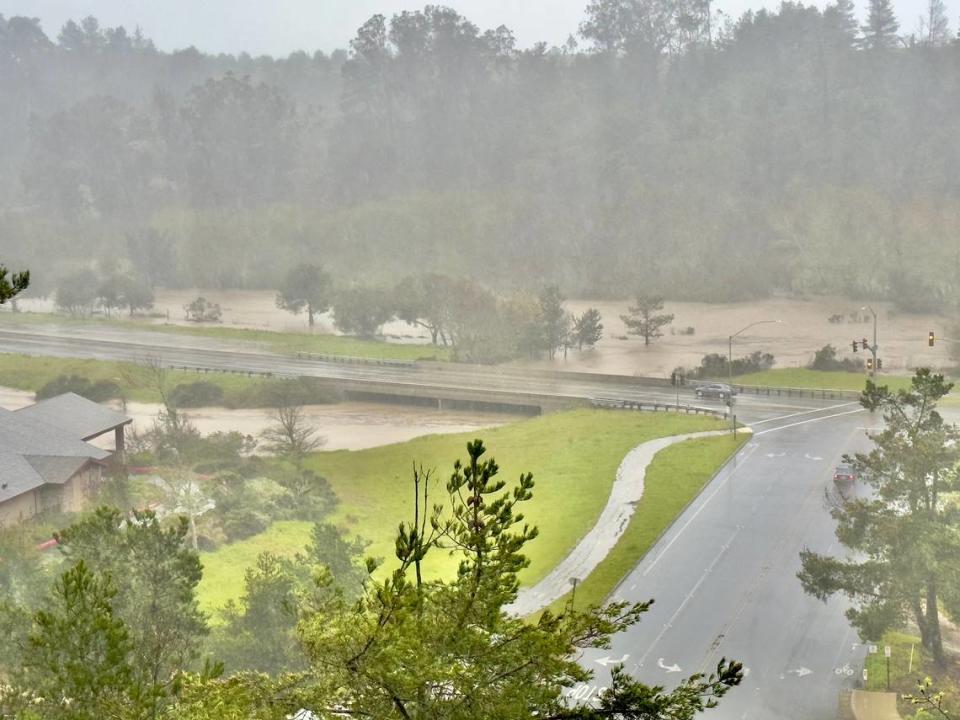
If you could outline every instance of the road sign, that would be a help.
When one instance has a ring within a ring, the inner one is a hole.
[[[891,646],[885,646],[884,649],[884,654],[886,658],[890,658],[891,656]]]
[[[875,644],[872,644],[868,645],[868,652],[871,654],[876,654],[878,651],[878,646]]]

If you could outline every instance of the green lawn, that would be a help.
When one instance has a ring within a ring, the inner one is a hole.
[[[140,319],[119,318],[111,320],[100,318],[80,318],[48,313],[0,313],[0,326],[46,323],[89,326],[118,327],[172,334],[208,337],[238,342],[253,343],[273,352],[290,355],[300,351],[339,356],[385,360],[413,361],[420,360],[449,360],[450,354],[447,348],[428,345],[408,345],[329,334],[272,331],[225,327],[216,325],[199,325],[156,324]]]
[[[884,646],[890,646],[890,690],[902,694],[917,694],[917,681],[930,677],[934,684],[934,691],[943,690],[946,694],[945,710],[954,713],[960,711],[960,662],[955,657],[949,659],[946,668],[938,668],[921,645],[919,637],[900,631],[888,631],[877,643],[877,654],[867,654],[864,665],[867,672],[866,690],[887,691],[887,662],[884,652]],[[917,708],[905,700],[898,703],[903,717],[913,715]]]
[[[601,565],[578,585],[575,599],[577,607],[602,603],[626,575],[649,550],[683,510],[700,492],[726,460],[750,438],[748,433],[739,433],[736,439],[729,435],[690,440],[668,447],[657,454],[648,469],[644,482],[644,492],[625,533]],[[569,594],[552,605],[554,610],[560,610],[569,598]]]
[[[203,576],[198,589],[198,598],[202,610],[213,613],[231,599],[239,599],[243,591],[244,573],[247,568],[255,565],[257,557],[264,552],[269,552],[282,556],[290,557],[303,550],[310,540],[312,523],[300,521],[277,521],[268,530],[253,537],[224,546],[213,552],[202,552]],[[213,617],[212,621],[216,624],[217,618]]]
[[[123,390],[128,400],[142,402],[160,402],[160,396],[156,389],[137,381],[139,368],[133,363],[102,360],[30,356],[0,353],[0,386],[35,392],[48,382],[62,375],[79,375],[94,381],[108,380],[117,383]],[[169,370],[167,375],[170,388],[182,383],[207,382],[220,386],[224,393],[224,404],[230,407],[257,406],[257,390],[272,382],[276,381],[260,377],[226,373],[202,373]]]
[[[307,464],[328,478],[341,501],[333,522],[372,541],[367,554],[386,559],[388,568],[393,560],[393,546],[397,525],[411,516],[412,500],[411,468],[414,462],[434,470],[439,481],[432,491],[431,503],[445,499],[443,485],[456,459],[466,458],[465,443],[479,434],[501,467],[500,476],[512,484],[522,472],[534,472],[534,498],[524,510],[527,519],[540,529],[540,536],[526,548],[532,565],[520,574],[523,584],[532,584],[544,576],[594,524],[606,502],[618,466],[630,449],[643,442],[661,436],[722,428],[723,424],[710,418],[595,410],[577,410],[531,419],[477,433],[421,437],[408,442],[360,451],[317,452]],[[201,556],[207,571],[199,589],[203,608],[213,609],[242,591],[243,572],[260,549],[271,549],[290,556],[308,542],[309,525],[284,523],[244,542],[226,546]],[[454,571],[457,560],[436,550],[427,563],[427,572],[434,577]]]
[[[847,372],[828,372],[797,368],[792,370],[784,368],[736,376],[733,381],[739,385],[748,385],[793,388],[862,391],[867,377],[865,373]],[[908,388],[910,384],[910,377],[881,374],[878,381],[894,389]]]

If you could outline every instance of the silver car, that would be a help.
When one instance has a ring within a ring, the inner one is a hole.
[[[731,398],[735,395],[735,391],[728,385],[720,383],[711,383],[698,386],[695,391],[697,398],[717,398],[723,400]]]

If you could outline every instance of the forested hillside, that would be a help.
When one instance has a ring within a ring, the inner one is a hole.
[[[8,266],[39,268],[33,290],[42,293],[78,265],[115,256],[159,286],[274,287],[296,261],[320,262],[342,277],[382,281],[425,270],[473,276],[486,284],[517,288],[534,272],[576,295],[627,296],[638,287],[676,299],[732,300],[780,291],[894,298],[906,309],[938,308],[957,301],[960,243],[960,46],[936,0],[920,32],[905,37],[883,0],[874,0],[866,28],[858,27],[848,0],[821,10],[792,3],[724,22],[697,0],[593,0],[565,46],[519,49],[505,26],[485,32],[451,10],[436,7],[368,20],[345,51],[260,58],[206,55],[194,49],[161,53],[142,33],[102,27],[92,18],[69,24],[53,39],[29,18],[0,18],[0,248]]]

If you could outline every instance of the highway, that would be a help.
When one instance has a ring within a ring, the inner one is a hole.
[[[709,672],[722,656],[742,660],[749,671],[744,683],[706,715],[717,720],[814,720],[835,717],[840,689],[855,687],[864,649],[845,619],[842,599],[824,604],[804,594],[796,577],[801,548],[838,552],[830,511],[833,469],[843,453],[865,448],[870,417],[855,402],[742,396],[736,403],[738,417],[753,426],[755,436],[711,483],[616,590],[615,597],[632,601],[656,598],[654,607],[637,626],[615,638],[610,651],[589,651],[581,660],[596,672],[596,682],[569,690],[575,697],[592,698],[609,682],[609,667],[617,660],[642,681],[669,686],[693,672]],[[0,351],[32,354],[122,360],[161,357],[168,364],[319,377],[378,384],[546,395],[571,401],[607,397],[674,403],[677,396],[671,387],[641,387],[625,377],[623,383],[593,382],[582,376],[540,375],[518,370],[442,367],[356,365],[302,360],[208,338],[71,326],[35,326],[0,331]],[[689,390],[680,402],[694,402]]]
[[[832,471],[843,453],[866,448],[870,415],[851,406],[754,424],[755,436],[678,520],[616,590],[615,597],[632,601],[655,599],[654,606],[638,625],[616,638],[610,651],[588,651],[582,661],[597,672],[594,684],[571,689],[571,694],[588,697],[609,683],[610,662],[620,660],[628,671],[645,682],[670,686],[694,672],[710,672],[722,657],[739,659],[748,670],[744,682],[704,716],[718,720],[811,720],[836,717],[840,690],[855,688],[865,650],[844,616],[845,602],[837,597],[825,604],[804,594],[797,579],[800,550],[806,547],[822,552],[839,553],[829,508],[839,500],[833,490]]]
[[[594,380],[583,374],[544,374],[502,367],[491,368],[436,363],[427,365],[357,364],[303,359],[267,352],[254,345],[205,337],[76,325],[38,324],[0,329],[0,351],[43,356],[88,358],[105,360],[142,361],[147,358],[159,358],[165,365],[281,375],[314,377],[345,382],[368,384],[372,389],[389,386],[411,390],[467,390],[482,395],[508,394],[514,398],[553,398],[561,403],[612,397],[670,405],[677,402],[723,410],[719,402],[696,401],[690,388],[684,388],[678,395],[672,387],[643,386],[629,376],[616,383]],[[808,398],[739,396],[735,409],[739,419],[749,422],[838,403]]]

